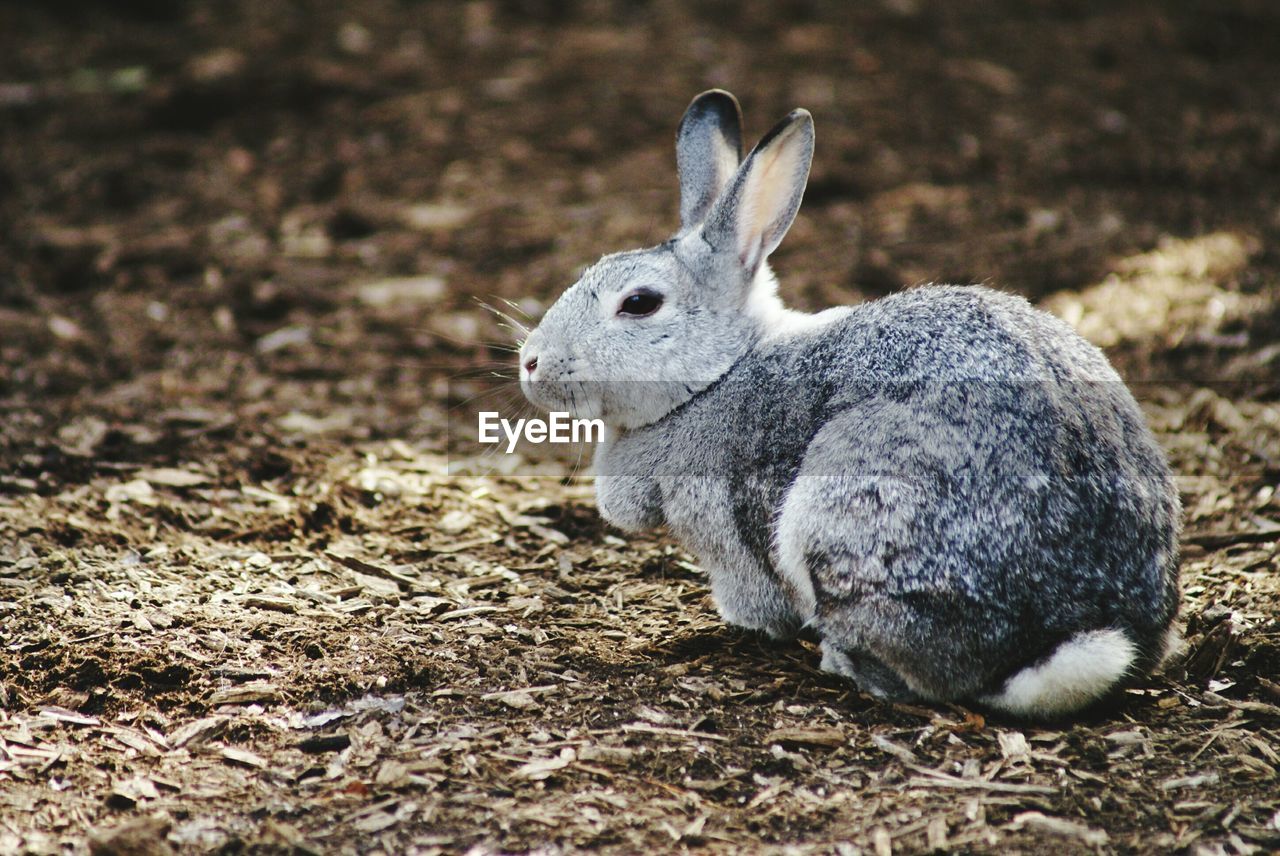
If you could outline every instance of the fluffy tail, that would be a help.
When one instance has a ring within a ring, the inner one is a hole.
[[[981,701],[995,709],[1026,717],[1049,718],[1073,712],[1099,699],[1112,689],[1131,671],[1138,656],[1137,647],[1124,632],[1113,628],[1078,633],[1060,645],[1046,661],[1015,673],[998,693],[984,697]]]

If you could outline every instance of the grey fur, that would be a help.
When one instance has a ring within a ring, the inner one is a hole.
[[[604,257],[558,300],[523,346],[521,364],[536,355],[538,369],[521,377],[526,394],[536,405],[604,418],[611,429],[595,455],[598,506],[605,520],[632,532],[662,524],[703,562],[720,614],[729,622],[784,638],[809,628],[822,639],[824,665],[883,698],[973,701],[996,698],[1015,676],[1046,662],[1091,631],[1118,630],[1137,654],[1083,701],[1158,663],[1177,611],[1179,504],[1168,466],[1133,399],[1102,353],[1061,322],[1018,298],[980,287],[932,286],[810,316],[783,309],[765,259],[781,239],[798,207],[812,151],[812,123],[803,111],[791,114],[749,155],[700,225],[655,248]],[[640,287],[663,295],[663,307],[644,318],[619,316],[620,301]],[[1035,703],[1022,712],[1064,711],[1081,705],[1078,694],[1068,702]],[[759,163],[781,164],[771,180],[789,184],[759,189]],[[681,167],[682,179],[703,181],[706,173]]]

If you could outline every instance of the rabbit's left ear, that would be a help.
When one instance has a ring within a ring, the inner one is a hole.
[[[742,163],[729,187],[722,193],[707,216],[703,231],[709,244],[722,252],[734,252],[746,273],[752,275],[781,242],[798,212],[806,185],[814,149],[814,133],[812,117],[807,110],[797,109],[782,120],[762,139]]]
[[[733,94],[714,88],[695,97],[686,110],[677,132],[676,150],[681,199],[680,208],[681,232],[688,232],[698,226],[738,168],[741,156],[741,110]]]

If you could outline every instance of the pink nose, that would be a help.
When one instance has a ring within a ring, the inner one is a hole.
[[[538,363],[538,358],[535,356],[530,356],[524,363],[524,367],[527,373],[531,375],[537,369]]]

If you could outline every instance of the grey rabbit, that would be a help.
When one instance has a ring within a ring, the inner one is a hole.
[[[815,144],[812,117],[803,109],[788,114],[741,160],[741,113],[732,94],[714,89],[693,99],[678,129],[680,229],[659,246],[604,256],[563,293],[522,345],[519,370],[524,394],[537,406],[604,421],[607,433],[594,455],[598,507],[605,520],[628,532],[664,525],[705,567],[715,603],[725,621],[781,638],[807,632],[821,640],[822,668],[846,676],[865,692],[886,699],[968,703],[1028,718],[1055,718],[1080,710],[1157,667],[1177,648],[1179,502],[1169,467],[1133,398],[1104,355],[1062,322],[1021,299],[983,287],[925,286],[863,304],[806,314],[783,307],[767,259],[786,234],[801,204]]]

